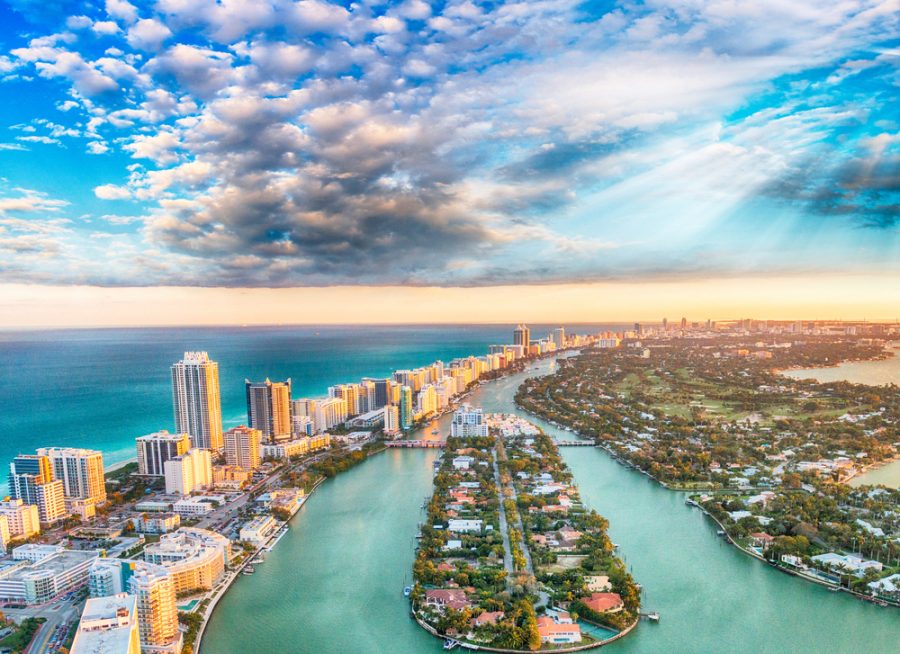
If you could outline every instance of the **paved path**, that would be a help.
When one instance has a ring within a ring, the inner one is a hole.
[[[509,539],[507,519],[505,509],[503,503],[503,495],[498,466],[496,449],[493,452],[493,466],[495,485],[497,489],[499,501],[499,508],[500,528],[503,541],[504,551],[504,564],[507,574],[507,585],[511,585],[514,570],[511,553],[511,547]]]

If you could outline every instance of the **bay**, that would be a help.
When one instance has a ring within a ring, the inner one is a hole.
[[[645,593],[644,608],[661,612],[660,624],[642,623],[636,631],[607,649],[626,653],[701,652],[894,653],[900,636],[900,617],[896,610],[874,606],[789,576],[744,555],[715,536],[714,524],[684,504],[684,495],[668,490],[616,463],[598,448],[563,448],[563,454],[575,476],[585,502],[610,520],[610,534]],[[270,651],[321,654],[360,652],[399,654],[441,651],[441,646],[408,618],[408,603],[399,591],[408,581],[415,546],[411,538],[422,515],[421,503],[431,491],[430,451],[403,450],[382,454],[322,485],[292,522],[291,532],[283,538],[261,569],[270,568],[238,581],[215,610],[199,654],[245,654],[264,644]],[[553,362],[543,362],[534,369],[479,387],[470,400],[488,411],[514,412],[513,394],[525,376],[548,373]],[[534,418],[551,435],[569,439],[572,435]]]

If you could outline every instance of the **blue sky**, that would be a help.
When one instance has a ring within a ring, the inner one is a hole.
[[[14,0],[0,5],[0,282],[113,286],[317,286],[334,284],[481,285],[855,273],[897,275],[900,171],[898,3],[872,0],[834,2],[701,0],[584,3],[555,0],[520,2],[327,2],[323,0],[163,0],[153,3]]]

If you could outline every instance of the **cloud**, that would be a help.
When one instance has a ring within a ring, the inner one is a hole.
[[[150,51],[157,51],[167,39],[172,36],[172,31],[164,24],[154,19],[141,19],[132,25],[127,32],[127,42],[133,48]]]
[[[110,184],[94,187],[94,195],[100,199],[109,200],[124,200],[132,198],[132,193],[127,188]]]
[[[106,12],[110,17],[121,20],[129,24],[135,21],[138,15],[137,8],[126,0],[106,0],[105,6]]]
[[[32,228],[28,227],[29,223],[16,219],[7,218],[11,214],[42,212],[56,212],[69,204],[67,201],[51,198],[45,194],[34,190],[15,188],[16,196],[0,196],[0,216],[6,219],[1,224],[8,226],[14,225],[20,228],[37,230],[38,223],[34,223]]]
[[[68,30],[29,38],[0,60],[0,73],[40,75],[57,94],[47,106],[58,122],[29,123],[19,140],[66,144],[83,138],[83,147],[55,148],[61,158],[104,153],[104,165],[121,166],[120,185],[87,178],[96,198],[134,201],[140,219],[116,223],[133,252],[99,271],[79,257],[60,267],[59,279],[70,281],[82,265],[95,282],[272,285],[347,283],[482,284],[602,279],[616,276],[725,274],[813,264],[818,259],[897,267],[892,241],[868,236],[896,225],[897,190],[896,93],[898,56],[881,47],[897,30],[897,16],[876,0],[769,2],[666,0],[608,6],[564,1],[478,3],[466,0],[339,3],[323,0],[161,0],[148,6],[108,0],[103,11],[88,6],[52,24],[67,23]],[[92,247],[78,234],[61,253]],[[812,223],[818,239],[798,246]]]

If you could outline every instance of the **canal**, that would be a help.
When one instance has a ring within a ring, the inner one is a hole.
[[[253,576],[242,577],[218,605],[204,637],[201,654],[249,654],[262,647],[268,652],[406,654],[441,651],[441,645],[410,620],[401,587],[409,583],[416,528],[422,517],[422,502],[431,492],[431,464],[437,454],[434,450],[388,451],[322,485],[293,520],[291,529]],[[660,624],[642,623],[636,631],[603,651],[626,653],[689,652],[896,652],[900,636],[900,611],[877,607],[791,577],[745,556],[716,537],[713,524],[684,504],[684,495],[666,490],[611,460],[604,452],[591,448],[566,448],[562,451],[581,489],[583,500],[610,520],[610,534],[645,593],[644,608],[661,612]],[[488,411],[513,412],[513,395],[522,378],[539,373],[533,370],[479,387],[470,400]],[[536,419],[549,434],[572,436]],[[547,372],[553,364],[545,360],[538,372]],[[441,428],[445,430],[450,417],[443,417]]]

